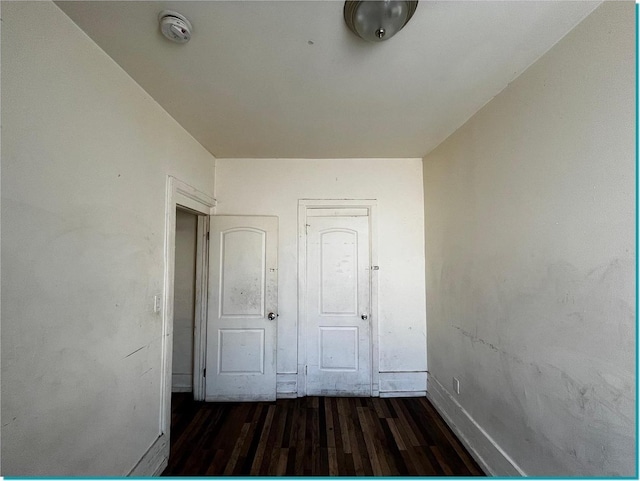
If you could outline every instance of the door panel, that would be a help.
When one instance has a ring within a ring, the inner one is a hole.
[[[307,353],[308,357],[307,378],[307,395],[362,396],[371,396],[370,311],[370,286],[369,217],[361,215],[346,216],[307,217],[307,309],[308,331]]]
[[[322,315],[353,316],[357,314],[358,307],[357,232],[349,230],[328,230],[320,234],[320,302]]]
[[[268,318],[269,313],[277,313],[277,217],[212,216],[210,230],[210,280],[207,342],[206,401],[251,401],[274,400],[276,396],[276,321]]]
[[[265,270],[266,262],[265,256],[266,232],[250,228],[238,228],[221,233],[221,295],[220,316],[230,318],[234,317],[247,318],[264,317],[265,285],[266,274]]]
[[[219,337],[218,341],[219,351],[219,368],[218,372],[222,375],[245,374],[264,374],[264,357],[265,345],[264,330],[260,329],[221,329],[218,331]]]
[[[359,350],[358,341],[358,327],[320,327],[320,344],[319,348],[320,354],[320,363],[319,367],[320,371],[358,371]]]

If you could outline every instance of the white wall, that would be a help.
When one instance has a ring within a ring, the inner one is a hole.
[[[634,2],[606,2],[424,160],[430,394],[494,472],[501,474],[518,473],[513,464],[528,475],[633,475],[635,467],[635,350],[634,143],[635,135],[634,98]],[[454,395],[451,388],[454,375],[462,381],[460,395]]]
[[[191,392],[193,388],[193,351],[195,311],[196,242],[198,217],[194,214],[181,210],[177,210],[176,217],[174,288],[174,312],[173,335],[172,368],[172,392]]]
[[[153,313],[153,296],[163,290],[164,221],[167,174],[172,175],[211,195],[214,181],[214,158],[193,139],[52,3],[46,2],[2,2],[2,56],[2,466],[4,475],[127,475],[159,435],[160,404],[161,315]]]
[[[274,215],[279,217],[279,266],[278,373],[297,373],[297,284],[298,200],[303,198],[320,199],[378,199],[379,322],[380,372],[426,371],[426,338],[424,276],[424,248],[422,178],[420,159],[343,159],[321,160],[299,159],[218,159],[216,166],[216,214],[261,215]]]

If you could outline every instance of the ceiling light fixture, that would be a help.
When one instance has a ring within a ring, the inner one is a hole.
[[[168,10],[163,10],[158,16],[161,32],[168,39],[177,43],[185,43],[190,40],[192,32],[192,26],[188,19],[182,15],[176,12]]]
[[[377,42],[389,39],[404,27],[413,15],[417,7],[418,1],[400,0],[346,0],[344,7],[344,16],[347,26],[358,36],[368,41]]]

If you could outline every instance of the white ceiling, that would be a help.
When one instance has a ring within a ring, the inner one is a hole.
[[[354,36],[343,23],[343,1],[193,1],[153,2],[84,1],[56,2],[60,7],[190,133],[218,158],[278,158],[422,157],[452,133],[593,10],[600,2],[570,1],[421,1],[411,22],[391,40],[373,45]],[[159,32],[157,14],[164,9],[174,9],[191,19],[194,29],[192,40],[184,46],[168,42]]]

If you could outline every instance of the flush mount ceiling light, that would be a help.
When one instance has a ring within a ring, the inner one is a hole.
[[[389,39],[404,27],[413,15],[417,7],[418,1],[398,0],[346,0],[344,7],[344,16],[347,26],[358,36],[368,41],[377,42]]]
[[[161,32],[168,39],[177,43],[186,43],[191,39],[192,26],[188,19],[182,15],[176,12],[168,10],[163,10],[158,16]]]

